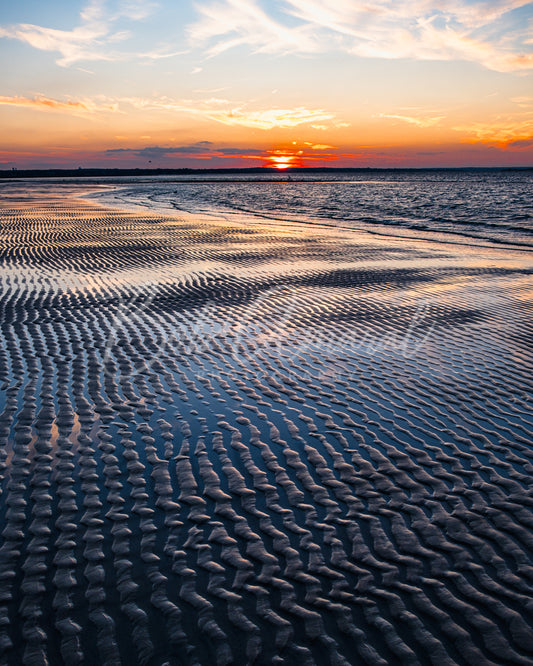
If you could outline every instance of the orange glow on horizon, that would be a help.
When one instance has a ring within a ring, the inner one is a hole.
[[[107,142],[104,138],[95,145],[84,135],[79,134],[70,145],[66,143],[59,147],[57,137],[47,145],[41,145],[37,136],[28,131],[22,141],[12,146],[7,140],[0,151],[0,170],[32,168],[149,168],[236,168],[259,165],[271,170],[282,171],[292,168],[321,167],[420,167],[423,162],[428,166],[440,167],[492,165],[502,166],[531,165],[529,157],[533,148],[532,135],[525,133],[516,135],[498,143],[484,136],[468,141],[464,138],[449,147],[434,144],[418,146],[409,145],[365,146],[334,145],[303,141],[285,141],[266,147],[260,145],[244,146],[242,152],[228,138],[219,146],[207,140],[193,143],[167,138],[163,135],[140,141],[132,137]],[[49,156],[53,146],[53,158]]]

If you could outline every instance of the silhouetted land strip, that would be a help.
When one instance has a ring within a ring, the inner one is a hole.
[[[303,173],[322,173],[326,174],[345,173],[382,173],[386,171],[401,172],[472,171],[493,171],[497,170],[514,171],[533,171],[533,167],[488,167],[420,168],[384,168],[368,167],[346,168],[306,167],[277,170],[269,167],[193,169],[187,168],[176,169],[148,168],[88,168],[66,169],[22,169],[0,170],[0,178],[5,179],[21,178],[104,177],[161,176],[214,175],[251,174],[277,174],[278,176]]]

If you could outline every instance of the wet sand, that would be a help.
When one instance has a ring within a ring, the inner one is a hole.
[[[5,189],[0,205],[0,580],[0,661],[7,664],[421,664],[533,664],[533,581],[532,254],[527,252],[381,238],[362,233],[285,224],[230,224],[221,220],[158,216],[106,209],[73,197],[74,187],[34,186],[32,190]]]

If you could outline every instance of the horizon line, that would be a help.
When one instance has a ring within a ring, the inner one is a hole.
[[[529,166],[496,165],[484,166],[452,166],[388,167],[375,166],[357,167],[288,167],[281,170],[267,166],[255,167],[212,167],[208,168],[166,167],[155,168],[137,167],[105,167],[51,168],[19,169],[15,167],[8,169],[0,169],[0,179],[65,176],[70,177],[98,176],[157,175],[217,174],[226,173],[276,173],[280,176],[291,173],[349,172],[392,171],[477,171],[483,170],[490,171],[502,170],[511,171],[522,171],[533,170],[533,164]]]

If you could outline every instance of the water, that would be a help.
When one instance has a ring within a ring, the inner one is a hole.
[[[425,237],[457,243],[494,243],[533,247],[533,170],[492,170],[396,170],[308,173],[293,174],[270,172],[263,174],[156,177],[132,179],[114,179],[115,189],[97,195],[104,203],[139,206],[161,212],[170,211],[238,218],[244,215],[281,221],[322,224],[361,229],[380,234]]]

